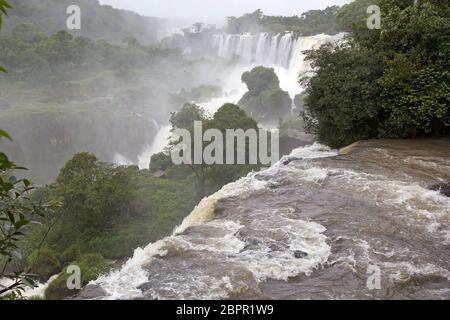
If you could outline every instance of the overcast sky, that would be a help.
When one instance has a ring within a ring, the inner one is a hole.
[[[285,16],[299,15],[304,12],[313,9],[321,9],[335,4],[341,5],[352,1],[350,0],[99,0],[103,4],[108,4],[114,7],[131,10],[147,16],[178,18],[185,18],[192,20],[207,22],[219,22],[223,18],[229,16],[237,16],[254,11],[261,8],[265,14],[270,15],[287,15]]]

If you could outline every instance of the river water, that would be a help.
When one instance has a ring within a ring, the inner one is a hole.
[[[450,139],[434,140],[397,141],[383,140],[361,142],[339,152],[318,144],[298,149],[267,170],[252,174],[224,188],[201,203],[169,237],[136,251],[134,255],[120,270],[116,270],[92,283],[103,290],[102,299],[354,299],[450,299],[450,198],[428,189],[431,184],[450,181]],[[369,286],[373,270],[377,270],[381,285],[375,289]]]

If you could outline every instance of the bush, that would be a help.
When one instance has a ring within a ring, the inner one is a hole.
[[[242,76],[242,80],[247,86],[249,90],[238,103],[243,108],[256,119],[266,123],[276,123],[290,113],[292,105],[292,101],[288,93],[280,89],[278,78],[273,68],[266,68],[261,66],[255,68],[248,72],[245,72]]]
[[[151,172],[161,171],[160,170],[164,171],[172,165],[172,161],[170,155],[163,152],[155,154],[151,157],[150,167]]]
[[[256,67],[250,71],[245,72],[242,76],[242,80],[246,85],[249,91],[254,92],[259,92],[272,89],[279,89],[279,80],[273,68],[268,68],[261,66]]]
[[[86,254],[79,260],[72,264],[79,267],[81,272],[81,285],[83,286],[87,285],[90,281],[94,280],[104,273],[108,271],[108,266],[105,259],[101,255],[97,254]],[[51,282],[45,291],[45,295],[46,299],[53,300],[60,300],[77,294],[80,290],[69,290],[67,287],[67,280],[72,275],[67,273],[67,266],[52,283]]]
[[[308,58],[314,62],[314,66],[317,70],[316,74],[311,78],[302,79],[306,84],[305,110],[302,114],[308,130],[312,133],[317,134],[320,140],[331,147],[339,147],[361,139],[365,139],[377,136],[381,111],[380,94],[381,90],[377,82],[383,71],[381,58],[371,52],[361,50],[346,44],[329,44],[309,53]]]
[[[318,135],[320,140],[334,147],[340,147],[360,139],[381,138],[404,138],[428,135],[441,135],[450,132],[450,63],[448,59],[450,44],[448,33],[450,29],[450,8],[439,1],[432,0],[422,1],[416,6],[410,1],[379,0],[383,15],[382,30],[371,30],[354,25],[353,32],[346,44],[334,45],[329,44],[308,53],[307,58],[312,62],[315,72],[311,78],[303,79],[307,86],[306,108],[303,115],[309,129]]]
[[[61,269],[61,264],[55,252],[46,247],[36,250],[28,257],[28,263],[31,267],[31,271],[35,274],[39,275],[41,280],[45,281],[52,276],[58,273]]]

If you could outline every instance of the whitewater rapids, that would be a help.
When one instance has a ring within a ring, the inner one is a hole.
[[[271,168],[248,176],[225,187],[217,193],[203,200],[175,231],[173,235],[135,251],[134,255],[123,267],[97,279],[90,285],[100,287],[104,293],[100,299],[360,299],[376,298],[450,299],[450,199],[426,187],[435,181],[450,181],[450,140],[429,140],[413,143],[390,141],[366,142],[352,148],[344,155],[319,144],[297,149]],[[370,290],[367,284],[369,266],[377,266],[381,271],[381,289]]]

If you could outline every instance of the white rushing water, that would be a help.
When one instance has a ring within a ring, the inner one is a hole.
[[[280,87],[289,93],[292,99],[303,90],[298,83],[299,74],[310,71],[310,65],[305,59],[304,51],[318,48],[325,43],[339,40],[343,38],[343,33],[332,36],[323,34],[305,37],[295,37],[293,33],[288,33],[273,35],[268,33],[252,34],[246,33],[244,34],[221,34],[213,35],[211,46],[212,51],[216,53],[217,57],[230,60],[235,56],[239,56],[247,62],[231,69],[229,73],[223,80],[223,95],[202,103],[191,101],[202,106],[211,117],[224,103],[238,103],[247,90],[246,86],[241,82],[241,75],[255,67],[261,65],[273,67],[280,81]],[[153,120],[159,131],[151,143],[147,145],[138,157],[138,165],[140,169],[148,169],[152,155],[163,151],[170,137],[170,126],[161,126]],[[119,165],[130,165],[134,163],[121,154],[116,154],[114,162]]]
[[[152,144],[147,146],[138,158],[138,165],[140,169],[149,169],[150,162],[152,155],[162,152],[167,145],[169,141],[171,134],[171,125],[167,125],[159,128],[158,132],[154,139]]]
[[[404,158],[411,162],[410,149],[392,148],[393,142],[385,142],[389,147],[356,149],[347,156],[320,144],[299,148],[268,169],[255,173],[223,187],[220,191],[204,199],[174,231],[172,235],[135,251],[134,256],[123,267],[92,282],[105,290],[104,299],[212,299],[291,298],[300,299],[403,298],[449,298],[450,270],[448,263],[448,249],[450,230],[450,198],[427,188],[429,175],[448,177],[448,171],[417,159],[429,154],[415,148],[414,170],[404,164]],[[367,288],[367,270],[371,265],[381,268],[383,290],[371,291]],[[434,155],[429,162],[438,163],[447,159]],[[372,146],[382,142],[366,142]]]
[[[299,74],[310,70],[310,65],[305,59],[304,51],[315,49],[326,43],[336,41],[342,39],[344,34],[331,35],[321,34],[313,36],[303,37],[297,37],[292,33],[288,33],[272,35],[268,33],[250,34],[251,33],[239,34],[218,34],[213,36],[212,46],[218,57],[229,60],[236,56],[243,58],[251,66],[261,65],[273,67],[275,70],[280,80],[280,87],[289,93],[293,97],[302,91],[298,83],[298,76]]]
[[[165,256],[172,250],[191,253],[181,257],[187,263],[193,255],[195,261],[212,258],[219,263],[227,263],[250,275],[257,282],[264,281],[269,278],[280,280],[286,280],[301,273],[308,274],[320,265],[326,262],[330,253],[330,249],[323,234],[325,228],[318,223],[292,219],[289,211],[275,210],[251,212],[247,217],[241,217],[237,221],[234,217],[220,218],[214,216],[215,207],[220,200],[237,198],[241,200],[267,190],[271,177],[275,177],[283,169],[282,162],[289,158],[284,157],[280,162],[263,172],[253,173],[233,183],[226,185],[218,192],[202,200],[199,204],[174,232],[172,236],[163,239],[144,248],[136,249],[133,256],[123,267],[97,279],[92,284],[101,286],[107,293],[107,299],[129,299],[142,297],[143,293],[140,286],[151,281],[160,281],[145,296],[158,299],[173,298],[185,299],[194,298],[209,298],[214,299],[226,297],[238,287],[240,282],[225,275],[216,274],[217,266],[208,266],[208,262],[204,261],[204,268],[190,271],[180,278],[182,263],[173,264],[167,260],[167,266],[157,267],[153,273],[152,262]],[[291,155],[307,159],[334,156],[338,153],[322,145],[316,144],[295,150]],[[252,233],[252,240],[259,245],[250,249],[238,234],[245,230]],[[272,247],[282,235],[285,239],[284,246],[274,251]],[[308,257],[301,259],[296,258],[292,253],[297,250],[308,253]],[[197,227],[196,233],[185,232],[192,227]],[[209,234],[207,238],[203,233]]]
[[[27,298],[44,298],[45,296],[45,291],[50,284],[58,277],[58,273],[57,275],[54,275],[47,280],[47,282],[43,283],[37,283],[35,288],[30,287],[26,287],[25,286],[24,291],[21,292],[22,297]],[[14,283],[12,280],[8,279],[0,279],[0,287],[7,287],[13,284]]]

